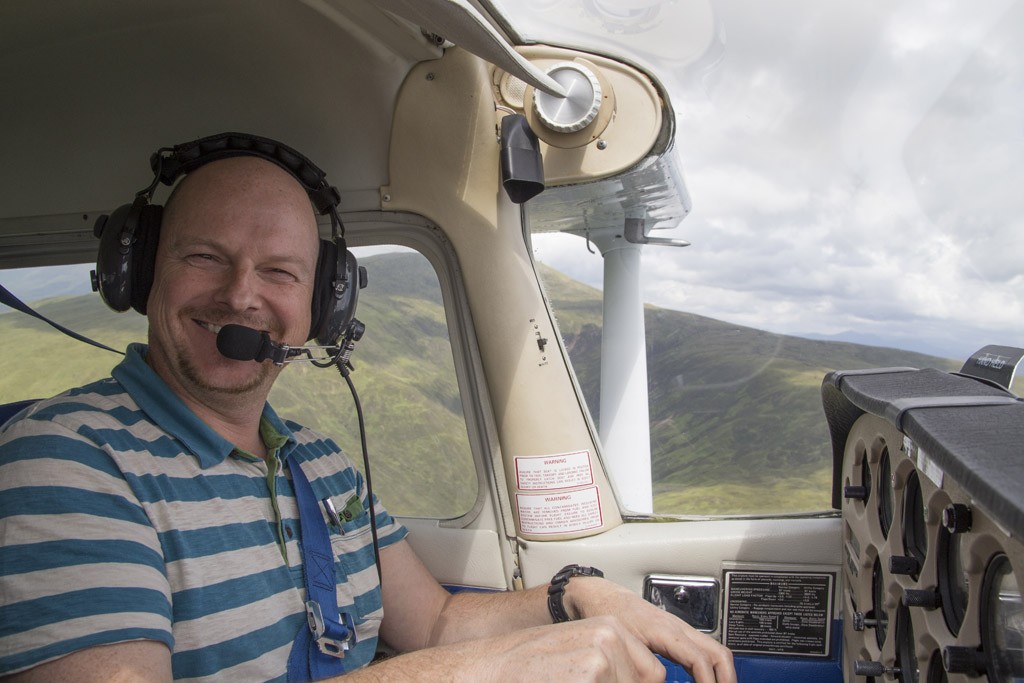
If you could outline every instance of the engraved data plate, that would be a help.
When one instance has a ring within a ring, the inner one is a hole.
[[[725,604],[724,643],[735,652],[792,656],[829,657],[832,621],[831,616],[835,575],[831,573],[806,573],[725,571]]]

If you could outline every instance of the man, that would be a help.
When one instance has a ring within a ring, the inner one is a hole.
[[[9,495],[0,507],[0,541],[24,553],[0,573],[7,629],[0,631],[0,671],[14,671],[13,681],[163,681],[178,677],[230,680],[284,679],[291,641],[305,624],[302,602],[302,561],[292,520],[298,517],[285,469],[310,467],[313,488],[332,485],[331,498],[342,506],[366,497],[360,477],[331,441],[277,417],[265,402],[280,368],[271,364],[229,360],[216,351],[216,333],[224,324],[235,323],[261,330],[280,342],[300,346],[308,336],[318,248],[317,226],[307,193],[291,174],[269,161],[237,156],[203,165],[183,179],[164,211],[149,302],[149,345],[132,348],[112,378],[44,403],[0,436],[0,461]],[[685,665],[700,683],[735,681],[730,652],[720,644],[613,583],[595,577],[575,576],[565,586],[564,603],[572,622],[551,624],[546,587],[501,594],[447,594],[420,562],[404,539],[405,530],[378,507],[382,582],[379,590],[363,513],[352,527],[331,531],[332,549],[338,557],[339,608],[354,613],[359,645],[345,657],[353,667],[370,659],[377,634],[402,655],[347,673],[348,679],[427,680],[664,680],[664,670],[651,649]]]

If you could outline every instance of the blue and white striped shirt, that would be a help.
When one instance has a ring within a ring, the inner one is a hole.
[[[336,509],[356,513],[340,527],[328,525],[335,558],[339,609],[354,616],[359,644],[344,658],[347,671],[364,665],[373,658],[382,609],[363,479],[333,441],[294,423],[280,420],[267,404],[260,426],[270,448],[281,445],[267,461],[244,454],[199,420],[145,363],[146,346],[133,344],[111,377],[39,403],[0,433],[0,674],[17,672],[91,646],[143,639],[162,641],[171,649],[174,678],[201,680],[285,680],[288,654],[299,628],[306,628],[298,513],[288,467],[302,466],[318,499],[330,497]],[[408,532],[375,502],[381,548],[403,539]]]

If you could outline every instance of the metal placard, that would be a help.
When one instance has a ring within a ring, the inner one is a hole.
[[[831,617],[835,573],[806,573],[725,571],[725,613],[723,642],[735,652],[794,656],[829,657],[832,621]]]

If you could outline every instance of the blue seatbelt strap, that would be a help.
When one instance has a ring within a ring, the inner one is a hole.
[[[328,530],[317,499],[307,477],[297,461],[292,460],[290,467],[299,513],[304,580],[307,592],[306,612],[308,628],[300,629],[289,656],[288,665],[288,683],[314,680],[345,674],[343,659],[347,650],[356,643],[354,624],[349,614],[339,614],[337,602],[334,557],[330,543]]]

